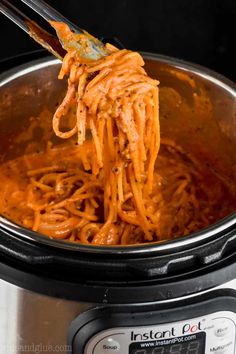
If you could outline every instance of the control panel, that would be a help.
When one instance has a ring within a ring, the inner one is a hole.
[[[236,313],[229,311],[221,311],[187,320],[161,324],[144,326],[139,326],[110,328],[99,332],[89,339],[84,350],[84,354],[236,354],[236,348],[235,344],[236,338]]]

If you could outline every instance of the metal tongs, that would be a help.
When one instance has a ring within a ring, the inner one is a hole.
[[[99,40],[87,34],[83,29],[79,28],[53,8],[42,0],[19,0],[29,7],[48,22],[51,21],[63,22],[69,26],[70,30],[78,34],[83,34],[86,39],[86,46],[89,50],[84,50],[78,40],[72,43],[75,48],[79,50],[80,56],[85,59],[95,60],[106,56],[108,53],[103,43]],[[35,22],[33,21],[21,11],[7,0],[0,0],[0,11],[11,20],[27,33],[42,46],[59,59],[62,60],[66,53],[65,49],[62,47],[63,43],[57,37],[45,30]]]

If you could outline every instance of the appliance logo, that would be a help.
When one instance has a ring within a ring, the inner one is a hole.
[[[180,326],[174,327],[174,326],[166,330],[157,330],[159,331],[152,330],[144,332],[141,332],[131,331],[131,341],[138,341],[153,340],[170,338],[181,335],[185,335],[194,333],[202,330],[202,326],[201,322],[200,322],[192,324],[193,323],[186,323]]]

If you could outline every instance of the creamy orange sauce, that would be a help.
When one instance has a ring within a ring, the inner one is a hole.
[[[84,166],[89,159],[91,148],[89,144],[81,149],[73,145],[50,148],[45,152],[26,155],[1,165],[0,170],[0,213],[8,218],[25,227],[33,229],[35,221],[35,205],[38,205],[42,217],[37,231],[54,238],[60,238],[76,242],[92,242],[93,236],[104,222],[103,205],[103,191],[102,183],[96,185],[86,192],[92,192],[94,196],[94,202],[98,204],[86,209],[84,200],[73,201],[72,197],[84,184],[82,180],[78,178],[71,183],[72,188],[69,192],[65,174],[69,172],[71,177],[80,171],[84,171]],[[200,162],[188,155],[171,141],[164,141],[155,168],[153,192],[150,197],[153,201],[147,209],[147,214],[151,217],[157,228],[153,241],[162,241],[186,235],[209,225],[228,215],[236,209],[235,197],[226,179],[216,174],[211,169],[207,170],[201,166]],[[124,210],[123,220],[120,220],[121,232],[117,235],[115,228],[110,230],[107,240],[107,244],[128,244],[146,242],[143,232],[138,225],[134,224],[132,209],[127,201]],[[43,189],[31,181],[42,182],[42,176],[45,180]],[[49,210],[52,205],[59,205],[54,209]],[[47,222],[46,226],[44,216],[47,212]],[[53,190],[53,197],[47,196]],[[62,201],[67,201],[64,205],[60,206]],[[86,172],[92,177],[91,171]],[[85,215],[78,213],[79,209]],[[62,177],[60,186],[60,176]]]

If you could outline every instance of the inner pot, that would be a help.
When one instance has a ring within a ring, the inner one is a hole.
[[[201,67],[178,60],[148,53],[144,53],[145,63],[145,69],[151,77],[156,78],[160,81],[160,114],[161,138],[172,139],[185,150],[198,157],[206,168],[212,168],[217,174],[225,176],[231,185],[236,186],[236,88],[233,83],[217,74]],[[3,74],[1,78],[0,107],[0,162],[2,163],[20,156],[26,153],[31,153],[45,149],[46,144],[49,139],[58,144],[62,142],[55,137],[51,127],[52,116],[66,89],[66,81],[56,80],[61,65],[59,61],[50,57],[32,62]],[[0,218],[0,228],[15,236],[29,241],[70,250],[98,253],[136,253],[155,252],[189,246],[195,244],[203,243],[230,229],[234,228],[236,224],[236,214],[234,213],[210,226],[198,232],[166,242],[124,246],[87,246],[49,238],[20,226],[2,216]]]

